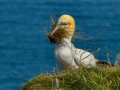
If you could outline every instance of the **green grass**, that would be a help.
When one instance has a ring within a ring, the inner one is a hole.
[[[88,68],[80,67],[79,69],[73,70],[60,71],[60,70],[54,68],[53,71],[50,72],[52,73],[42,74],[33,78],[26,83],[22,85],[21,90],[120,90],[120,66],[113,67],[111,66],[104,66],[102,67],[98,66],[96,67]],[[116,60],[115,66],[120,60],[120,53],[116,55],[115,62]],[[59,89],[55,89],[56,83],[56,78],[58,79],[59,83]],[[110,54],[109,52],[107,55],[107,57],[109,62],[110,62],[109,58]]]
[[[57,71],[59,70],[55,71],[54,69],[54,74],[57,73],[57,75],[49,75],[49,76],[46,74],[42,74],[36,77],[32,80],[30,80],[25,84],[23,85],[21,89],[24,90],[55,90],[56,80],[55,82],[56,78],[59,80],[59,86],[60,88],[56,90],[119,90],[120,88],[120,67],[106,67],[108,68],[104,67],[103,68],[99,67],[95,67],[93,68],[80,68],[77,70]]]

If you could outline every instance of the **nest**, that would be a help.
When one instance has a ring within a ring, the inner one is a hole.
[[[65,30],[67,28],[62,28],[60,27],[56,32],[55,31],[53,35],[51,35],[52,32],[55,28],[57,24],[55,23],[51,15],[51,21],[52,25],[50,33],[46,32],[46,34],[48,37],[52,45],[52,43],[60,43],[61,39],[66,37],[70,36],[70,33],[69,32]]]

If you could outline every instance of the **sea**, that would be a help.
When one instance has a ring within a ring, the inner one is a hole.
[[[113,64],[118,60],[117,56],[120,55],[120,0],[0,0],[0,90],[20,90],[21,86],[36,76],[51,71],[56,67],[61,68],[59,64],[56,60],[54,56],[54,50],[56,46],[55,44],[51,44],[48,38],[45,33],[45,31],[50,32],[51,28],[51,16],[53,17],[56,22],[58,22],[57,21],[61,15],[67,14],[72,16],[75,20],[76,28],[75,32],[80,34],[78,38],[73,38],[73,40],[72,41],[76,48],[80,48],[86,50],[87,50],[95,55],[95,59],[96,58],[99,60],[108,62],[109,60]],[[93,52],[96,51],[97,49],[97,52]]]

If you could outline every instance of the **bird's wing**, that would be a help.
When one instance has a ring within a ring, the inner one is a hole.
[[[112,64],[102,61],[100,61],[94,58],[94,55],[93,57],[92,53],[86,51],[81,49],[76,49],[75,54],[74,60],[77,65],[86,67],[97,66],[95,65],[100,66],[113,66],[113,67],[116,65]]]
[[[81,49],[76,49],[75,52],[75,57],[74,58],[75,62],[77,65],[87,67],[96,66],[96,60],[93,55],[89,52],[85,51]]]

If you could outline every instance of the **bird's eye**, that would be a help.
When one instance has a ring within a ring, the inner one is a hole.
[[[66,25],[65,22],[62,22],[61,25]]]

